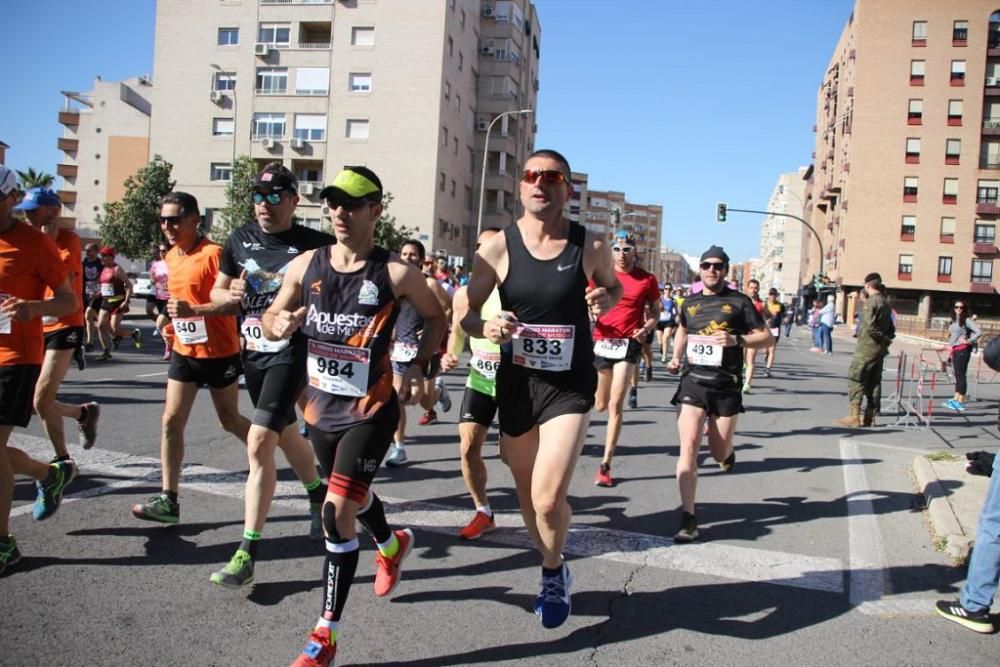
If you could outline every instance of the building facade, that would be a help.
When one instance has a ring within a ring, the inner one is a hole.
[[[0,165],[5,165],[5,156],[6,150],[10,147],[7,144],[0,140]]]
[[[654,273],[660,270],[660,236],[663,220],[662,206],[653,204],[638,204],[628,201],[624,192],[590,190],[588,174],[580,172],[572,172],[571,178],[572,192],[564,212],[571,221],[578,222],[591,231],[611,240],[617,231],[626,230],[635,236],[637,255],[640,266]]]
[[[75,229],[85,241],[98,239],[100,233],[95,218],[103,212],[103,203],[119,200],[124,193],[124,181],[150,160],[149,141],[152,82],[145,76],[119,81],[104,81],[98,78],[88,93],[63,91],[64,105],[58,117],[64,133],[57,143],[62,155],[56,171],[62,182],[58,193],[63,203],[61,225]]]
[[[983,0],[858,0],[836,47],[818,92],[815,161],[806,204],[812,223],[823,236],[824,255],[808,245],[807,273],[824,272],[846,291],[857,290],[868,272],[879,271],[891,291],[897,311],[926,320],[949,312],[953,298],[968,295],[977,311],[996,313],[996,229],[1000,216],[1000,17],[997,4]]]
[[[194,193],[210,218],[225,205],[225,190],[235,155],[249,155],[261,166],[276,159],[292,170],[300,180],[299,218],[306,224],[320,227],[323,211],[318,192],[344,165],[365,165],[377,172],[393,198],[389,210],[400,225],[415,229],[428,248],[460,259],[471,255],[477,234],[480,179],[489,129],[483,225],[508,225],[516,216],[519,168],[533,146],[536,129],[534,117],[511,112],[536,109],[541,29],[531,0],[429,0],[421,3],[408,0],[228,0],[206,3],[202,0],[174,0],[157,3],[154,72],[157,81],[151,139],[152,150],[173,164],[177,188]]]
[[[807,237],[813,244],[812,235],[798,220],[778,215],[769,215],[763,220],[761,229],[760,257],[756,276],[761,284],[761,289],[765,293],[771,288],[777,289],[784,300],[794,295],[803,283],[802,268],[803,238]],[[804,177],[809,168],[803,167],[796,172],[785,173],[780,175],[767,205],[767,211],[792,215],[804,219],[805,195],[806,183]]]
[[[661,283],[669,283],[676,287],[689,284],[697,280],[697,273],[693,271],[689,262],[682,253],[663,246],[659,252],[659,268],[657,275]]]

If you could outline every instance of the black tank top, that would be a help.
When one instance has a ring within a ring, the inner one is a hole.
[[[513,224],[504,229],[509,264],[507,275],[499,289],[502,308],[514,312],[519,321],[525,324],[574,325],[573,350],[570,373],[592,369],[594,360],[588,309],[585,299],[588,283],[583,266],[585,230],[581,225],[571,222],[566,246],[557,257],[547,260],[536,259],[526,248],[518,224]],[[524,368],[530,374],[543,374],[550,372],[542,369]],[[505,356],[511,355],[511,345],[504,345]]]
[[[305,412],[306,422],[321,430],[332,432],[372,420],[383,406],[396,400],[392,384],[392,371],[388,354],[391,336],[398,312],[398,304],[393,293],[388,272],[389,251],[375,246],[361,269],[350,273],[336,272],[330,264],[331,247],[316,249],[303,277],[300,303],[308,309],[301,329],[306,337],[309,354],[308,402]],[[323,389],[335,376],[342,387],[356,387],[357,395],[347,391],[335,393]],[[361,361],[364,355],[357,350],[367,351],[367,364]],[[368,368],[367,383],[361,374]]]

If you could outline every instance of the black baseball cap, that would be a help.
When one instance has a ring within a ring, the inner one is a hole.
[[[275,164],[273,163],[264,167],[255,180],[253,187],[255,191],[265,190],[270,192],[297,191],[298,182],[294,175],[289,170],[279,163]]]

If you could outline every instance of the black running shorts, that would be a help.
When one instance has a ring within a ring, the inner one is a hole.
[[[427,371],[424,375],[425,380],[429,380],[434,378],[440,373],[441,354],[435,353],[429,361]],[[402,376],[406,373],[412,362],[400,362],[392,361],[392,366],[394,375]]]
[[[593,366],[578,370],[561,373],[549,373],[545,375],[529,374],[523,367],[514,365],[508,356],[501,361],[496,380],[499,420],[502,433],[514,437],[522,435],[536,426],[556,417],[566,414],[588,414],[593,407],[597,381],[597,373]]]
[[[247,389],[255,409],[252,418],[252,423],[280,434],[286,426],[297,421],[295,409],[297,399],[306,385],[306,370],[305,357],[299,354],[300,358],[291,363],[260,368],[251,359],[244,357],[244,369]]]
[[[7,426],[26,427],[29,423],[33,408],[33,401],[35,386],[41,370],[40,365],[16,365],[14,366],[0,366],[0,426]]]
[[[689,376],[683,376],[680,381],[676,392],[671,402],[674,406],[690,405],[704,409],[710,416],[723,417],[729,417],[744,412],[740,387],[734,385],[733,389],[719,389],[705,386],[696,382]]]
[[[658,321],[657,326],[657,330],[662,331],[667,328],[676,328],[676,320],[670,320],[668,321]]]
[[[238,354],[223,358],[205,359],[190,357],[174,352],[171,356],[170,364],[168,370],[168,378],[177,381],[191,383],[218,389],[226,387],[236,381],[243,372],[242,363]]]
[[[595,355],[594,360],[594,366],[598,371],[610,369],[616,364],[623,361],[632,364],[636,364],[642,351],[642,344],[635,340],[630,338],[624,359],[609,359]]]
[[[75,350],[83,344],[84,338],[84,328],[82,327],[68,327],[52,332],[46,333],[44,337],[46,350]]]
[[[466,387],[463,397],[460,414],[459,423],[475,423],[488,428],[492,423],[497,411],[497,404],[495,398],[480,392],[470,387]]]

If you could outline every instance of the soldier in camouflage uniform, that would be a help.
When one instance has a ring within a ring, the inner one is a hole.
[[[834,421],[835,425],[845,427],[873,426],[881,395],[881,384],[884,359],[895,335],[895,328],[891,318],[891,310],[886,301],[881,276],[877,273],[870,273],[865,278],[864,290],[869,296],[863,307],[861,325],[852,362],[848,372],[850,411],[848,416]],[[861,408],[863,398],[868,398],[862,415]]]

